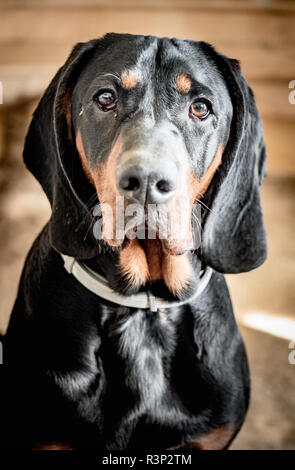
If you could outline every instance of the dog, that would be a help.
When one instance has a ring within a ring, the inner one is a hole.
[[[2,446],[9,449],[85,449],[104,450],[227,449],[244,422],[249,402],[250,382],[246,352],[233,312],[224,274],[249,271],[261,265],[266,258],[267,247],[260,200],[260,188],[266,173],[266,156],[263,129],[252,92],[245,80],[238,62],[218,53],[205,42],[111,33],[101,38],[77,44],[48,87],[35,112],[25,141],[24,160],[27,167],[39,181],[51,204],[51,218],[34,243],[26,260],[4,344],[5,375],[2,421],[5,434]],[[125,214],[135,206],[144,210],[143,222],[129,227],[132,217],[119,233],[110,229],[120,200]],[[182,233],[177,237],[169,227],[161,238],[158,232],[168,221],[175,225],[181,219]],[[151,237],[145,236],[149,227],[145,219],[148,205],[154,207]]]

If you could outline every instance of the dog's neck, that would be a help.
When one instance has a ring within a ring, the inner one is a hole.
[[[131,282],[122,271],[119,261],[120,253],[110,249],[102,252],[97,256],[89,260],[83,261],[90,269],[105,278],[112,289],[121,294],[126,295],[133,295],[142,292],[150,292],[155,296],[171,301],[180,300],[185,300],[193,295],[198,286],[201,269],[201,261],[196,252],[187,253],[190,265],[190,280],[176,293],[172,292],[166,278],[162,276],[155,280],[151,279],[141,283]],[[173,269],[178,270],[177,274],[180,278],[184,272],[178,267],[174,265],[167,266],[170,271],[170,277],[168,281],[173,277]],[[136,256],[132,251],[133,262],[137,261]],[[181,261],[181,256],[175,256],[176,261]]]
[[[91,269],[88,265],[69,256],[60,254],[63,259],[65,268],[69,274],[71,274],[87,289],[101,298],[118,305],[140,309],[147,309],[155,313],[160,308],[171,308],[180,306],[191,302],[203,292],[207,286],[211,278],[212,273],[212,269],[208,267],[202,271],[196,288],[189,297],[182,300],[169,300],[153,295],[150,289],[130,295],[124,295],[111,288],[106,278]]]

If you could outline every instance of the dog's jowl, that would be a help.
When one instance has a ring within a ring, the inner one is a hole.
[[[15,449],[141,449],[226,449],[244,422],[249,400],[249,377],[246,353],[234,316],[224,274],[249,271],[260,265],[266,257],[266,241],[260,202],[260,189],[265,173],[265,150],[262,126],[252,94],[237,62],[218,53],[207,43],[157,37],[109,34],[102,38],[76,45],[67,61],[53,79],[35,111],[26,139],[24,151],[24,163],[41,184],[51,204],[52,216],[30,249],[23,271],[3,350],[6,375],[1,423],[4,436],[0,445]]]

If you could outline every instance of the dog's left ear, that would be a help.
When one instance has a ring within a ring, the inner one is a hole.
[[[76,45],[66,62],[56,74],[43,96],[34,114],[25,143],[24,154],[24,160],[28,168],[38,180],[42,186],[51,204],[52,214],[49,223],[49,235],[51,245],[59,252],[79,258],[90,258],[98,255],[98,244],[94,238],[91,230],[93,219],[91,214],[87,207],[87,203],[95,191],[88,182],[82,168],[73,137],[71,109],[72,91],[83,69],[97,51],[102,50],[104,38]]]
[[[212,210],[208,214],[204,225],[201,256],[204,262],[220,272],[227,273],[235,273],[248,271],[257,267],[263,263],[267,254],[266,235],[263,220],[260,199],[260,187],[266,174],[266,158],[264,138],[262,123],[255,104],[253,93],[248,86],[237,61],[229,59],[217,53],[209,45],[204,45],[207,54],[215,62],[227,85],[233,106],[233,115],[229,139],[223,155],[223,161],[212,182],[210,194],[209,206]]]

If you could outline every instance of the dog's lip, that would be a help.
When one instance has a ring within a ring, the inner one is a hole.
[[[180,256],[192,250],[192,247],[189,245],[184,243],[182,244],[178,244],[173,240],[167,239],[163,239],[159,238],[157,233],[155,238],[138,239],[140,243],[145,250],[146,246],[146,242],[152,243],[156,243],[160,241],[162,249],[163,254],[173,256]]]
[[[178,240],[168,238],[166,239],[159,237],[159,233],[151,228],[144,224],[143,225],[131,228],[124,234],[124,238],[120,239],[105,239],[106,242],[113,248],[123,249],[130,240],[137,238],[143,247],[144,248],[144,243],[147,239],[151,242],[159,240],[161,242],[162,250],[165,255],[175,256],[179,256],[193,250],[192,242],[189,240]],[[145,230],[145,236],[143,237],[134,237],[134,231]],[[154,237],[148,237],[152,232]]]
[[[189,245],[185,246],[186,245],[180,245],[173,243],[173,241],[166,239],[161,239],[157,237],[152,239],[148,239],[138,238],[138,239],[144,250],[145,248],[145,241],[148,240],[151,242],[156,242],[160,239],[162,249],[164,255],[173,256],[179,256],[183,255],[188,252],[192,251],[193,248]],[[126,236],[123,240],[107,239],[104,241],[114,250],[120,250],[124,249],[131,239]]]
[[[174,242],[176,241],[167,239],[163,239],[161,240],[162,248],[163,252],[167,255],[178,256],[180,256],[192,250],[192,248],[190,244],[184,244],[186,243],[178,244]]]

